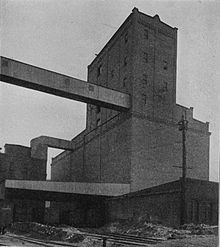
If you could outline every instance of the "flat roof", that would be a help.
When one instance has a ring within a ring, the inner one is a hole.
[[[130,193],[130,184],[126,184],[104,183],[90,183],[70,182],[46,181],[21,180],[14,180],[9,179],[5,180],[5,188],[8,189],[14,189],[31,190],[38,191],[57,192],[64,193],[79,194],[90,195],[111,196],[118,196]]]

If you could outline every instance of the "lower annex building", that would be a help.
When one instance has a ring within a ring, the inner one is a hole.
[[[130,94],[132,103],[131,108],[126,113],[104,108],[100,105],[87,104],[86,129],[70,141],[74,146],[74,150],[65,151],[53,159],[51,166],[51,180],[55,182],[65,182],[67,186],[73,183],[85,186],[83,192],[79,189],[77,193],[61,193],[37,192],[32,189],[32,194],[22,189],[16,190],[3,188],[2,199],[7,199],[7,203],[11,204],[14,209],[14,220],[25,220],[48,221],[52,223],[63,223],[81,226],[89,225],[96,226],[112,221],[131,219],[147,213],[150,219],[154,219],[165,224],[172,225],[180,225],[181,209],[181,182],[182,170],[176,167],[182,165],[182,135],[178,128],[178,124],[183,114],[188,122],[186,146],[187,150],[187,166],[191,168],[187,170],[186,191],[186,222],[217,224],[218,208],[218,183],[209,182],[209,124],[193,119],[193,108],[189,108],[176,104],[176,72],[177,50],[177,29],[170,26],[161,21],[158,15],[151,17],[134,8],[132,12],[88,67],[88,82]],[[46,179],[46,156],[31,157],[31,148],[6,144],[5,153],[0,155],[3,179],[26,180],[42,181]],[[45,217],[44,200],[51,201],[50,210]],[[92,187],[93,191],[86,193]]]

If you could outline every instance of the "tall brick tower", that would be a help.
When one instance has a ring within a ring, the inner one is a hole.
[[[151,17],[139,12],[137,8],[134,8],[132,13],[126,20],[121,27],[101,51],[96,58],[88,67],[88,81],[117,90],[130,93],[132,96],[132,107],[131,112],[139,113],[151,118],[172,119],[174,109],[176,102],[176,72],[177,28],[173,28],[162,22],[158,15]],[[99,107],[88,105],[88,111],[87,126],[90,130],[96,127],[110,118],[115,114],[110,110],[102,108],[101,112]]]
[[[129,184],[131,192],[176,180],[181,176],[181,170],[174,166],[181,166],[182,149],[181,142],[181,134],[178,130],[177,124],[183,113],[187,118],[190,127],[187,133],[187,165],[192,168],[187,172],[188,177],[209,180],[209,140],[208,123],[203,123],[193,118],[193,110],[176,104],[176,71],[177,49],[177,28],[173,28],[161,21],[158,15],[152,17],[140,12],[136,7],[88,67],[88,82],[101,85],[115,90],[130,93],[132,101],[132,106],[129,112],[122,113],[98,106],[87,105],[87,121],[86,130],[71,141],[79,144],[77,149],[73,152],[65,152],[53,160],[52,169],[52,179],[66,181],[102,183]]]

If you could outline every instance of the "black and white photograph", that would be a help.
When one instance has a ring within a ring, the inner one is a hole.
[[[57,247],[61,246],[84,247],[200,247],[219,247],[219,177],[220,155],[220,0],[214,0],[0,0],[0,246],[34,247],[39,246]]]

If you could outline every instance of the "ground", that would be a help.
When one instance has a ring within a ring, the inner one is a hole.
[[[148,246],[157,247],[217,247],[218,245],[218,237],[214,235],[207,235],[203,236],[194,236],[190,238],[185,239],[167,240],[161,243],[154,245],[150,245]],[[38,244],[34,244],[23,240],[19,240],[12,236],[10,236],[8,234],[4,235],[0,235],[0,246],[12,246],[21,247],[19,246],[28,247],[35,247],[40,245]],[[80,245],[85,247],[88,246],[88,247],[93,246],[102,246],[102,242],[87,241],[87,242],[88,243],[84,242],[84,245],[80,244],[75,245],[80,247]],[[126,245],[119,245],[118,246],[122,247]],[[116,247],[117,245],[113,245]],[[132,247],[131,245],[128,246]]]
[[[189,238],[183,239],[172,240],[168,240],[160,244],[155,245],[155,247],[218,247],[218,237],[214,235],[207,235],[203,236],[194,236]]]
[[[162,240],[155,244],[149,244],[144,246],[167,247],[217,247],[218,245],[217,227],[212,227],[204,225],[186,225],[180,229],[175,229],[157,224],[149,223],[142,219],[132,224],[124,223],[114,223],[98,229],[79,229],[69,226],[52,226],[31,222],[13,224],[12,227],[7,229],[7,233],[4,235],[0,235],[0,246],[28,246],[33,247],[38,246],[42,246],[42,240],[44,246],[64,246],[66,245],[78,247],[102,247],[103,245],[101,240],[99,240],[93,236],[87,236],[82,234],[88,231],[93,234],[113,233],[122,234],[127,234],[139,237],[149,237]],[[107,247],[120,247],[127,246],[134,247],[135,245],[120,244],[107,241]],[[38,243],[35,242],[37,238]]]
[[[28,242],[26,242],[22,240],[20,240],[14,237],[9,236],[6,234],[4,235],[0,235],[0,246],[12,246],[21,247],[19,246],[27,247],[25,246],[34,247],[38,246],[40,245],[34,244],[32,244]]]

